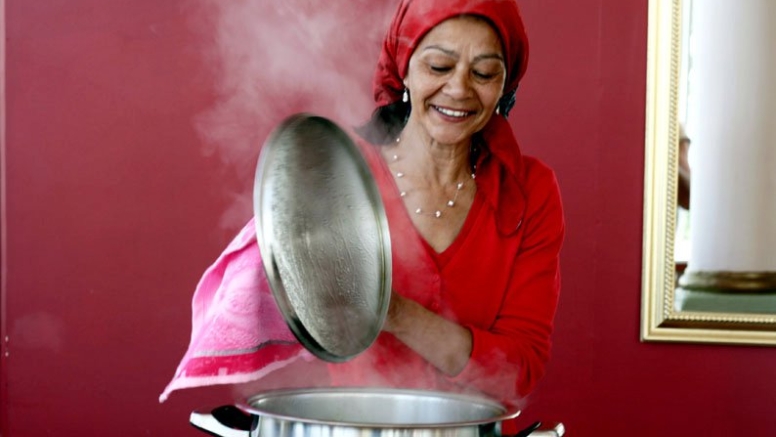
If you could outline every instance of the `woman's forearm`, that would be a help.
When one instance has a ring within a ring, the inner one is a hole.
[[[472,335],[468,329],[446,319],[426,309],[416,302],[394,293],[392,297],[388,316],[383,330],[392,334],[409,347],[441,371],[450,376],[455,376],[464,369],[469,360],[472,349]]]

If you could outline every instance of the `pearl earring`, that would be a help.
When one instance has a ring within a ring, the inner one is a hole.
[[[402,100],[405,104],[406,103],[409,101],[409,95],[408,90],[409,89],[405,88],[402,96]]]
[[[499,115],[500,113],[500,106],[497,106],[495,112],[495,114]]]

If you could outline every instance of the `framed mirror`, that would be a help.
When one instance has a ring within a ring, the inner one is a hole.
[[[690,311],[679,309],[677,285],[683,265],[676,252],[678,223],[681,219],[677,205],[678,201],[680,118],[683,83],[685,71],[683,58],[686,42],[683,0],[649,0],[649,14],[645,149],[645,172],[641,341],[693,342],[761,345],[776,345],[776,314],[743,313],[725,310],[703,311]]]

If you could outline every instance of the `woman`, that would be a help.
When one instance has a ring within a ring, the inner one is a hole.
[[[403,0],[399,7],[384,43],[373,84],[378,108],[370,122],[359,130],[359,142],[381,190],[389,222],[393,254],[393,293],[384,331],[369,349],[347,363],[327,364],[331,384],[400,387],[482,392],[510,403],[528,394],[543,374],[549,355],[551,330],[559,292],[559,255],[564,229],[558,185],[551,170],[537,160],[522,156],[506,118],[527,62],[527,42],[515,0]],[[225,286],[230,269],[256,279],[257,251],[251,222],[203,278],[197,293],[213,282],[221,290],[257,288],[246,299],[260,299],[267,294],[263,279],[240,287]],[[214,382],[239,382],[264,375],[259,368],[270,369],[265,355],[255,364],[232,364],[246,368],[236,378]],[[197,370],[186,361],[207,347],[194,332],[190,349],[175,377],[184,379]],[[195,331],[211,329],[204,321],[213,311],[198,308],[195,294]],[[274,363],[295,358],[294,341],[286,334],[289,348],[275,350]],[[279,316],[268,314],[259,320],[265,324]],[[204,363],[218,370],[219,375],[230,372],[226,368]],[[187,386],[173,381],[164,396],[172,389]],[[209,363],[223,358],[212,355]]]
[[[349,363],[330,366],[333,379],[340,384],[366,377],[363,368],[381,376],[370,383],[454,390],[476,389],[509,402],[529,393],[543,373],[549,356],[550,336],[559,290],[559,256],[564,227],[558,185],[551,171],[535,159],[523,157],[505,118],[527,61],[527,43],[517,5],[511,0],[471,1],[403,0],[386,36],[374,83],[375,96],[379,107],[370,123],[360,131],[366,141],[377,145],[378,157],[369,156],[388,211],[394,255],[394,291],[384,334],[373,347]]]

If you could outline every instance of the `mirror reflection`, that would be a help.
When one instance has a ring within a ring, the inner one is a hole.
[[[776,219],[776,198],[772,196],[776,183],[774,176],[776,129],[770,119],[774,109],[770,97],[776,90],[767,78],[776,53],[773,48],[776,5],[764,2],[705,2],[689,0],[654,0],[650,2],[650,32],[645,201],[644,304],[642,336],[645,340],[670,340],[770,344],[775,342],[776,320]]]

